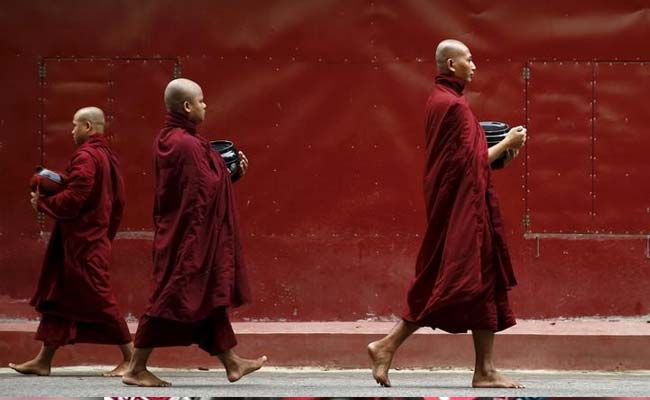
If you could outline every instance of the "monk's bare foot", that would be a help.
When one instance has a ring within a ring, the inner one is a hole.
[[[22,374],[28,374],[42,376],[49,376],[51,371],[50,365],[39,362],[35,360],[31,360],[24,363],[20,364],[9,363],[8,366],[18,372]]]
[[[133,372],[127,371],[122,375],[122,383],[129,385],[134,385],[146,387],[166,387],[171,386],[171,383],[160,379],[152,373],[146,369],[137,372]]]
[[[524,385],[514,380],[508,378],[502,375],[495,370],[485,373],[481,373],[475,372],[472,382],[472,387],[477,388],[525,388]]]
[[[121,363],[112,370],[108,372],[102,373],[102,376],[107,377],[118,377],[123,376],[128,370],[128,366],[129,368],[130,361],[124,361]]]
[[[261,368],[265,364],[267,360],[267,356],[263,356],[256,359],[245,359],[238,357],[227,364],[230,364],[226,366],[227,378],[231,383],[239,380],[244,376],[249,374]]]
[[[366,347],[372,363],[372,371],[373,377],[376,381],[379,384],[383,387],[392,387],[388,375],[388,374],[392,361],[394,353],[382,346],[381,341],[376,341],[371,343]]]

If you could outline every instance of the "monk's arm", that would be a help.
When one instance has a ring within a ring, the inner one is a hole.
[[[111,178],[118,181],[114,183],[114,187],[113,200],[111,214],[109,223],[108,234],[108,238],[112,240],[114,239],[118,230],[123,214],[125,203],[123,189],[123,181],[121,177],[117,171],[114,171]]]
[[[41,197],[38,201],[37,208],[41,211],[53,218],[61,220],[72,219],[79,215],[91,192],[94,184],[96,168],[94,160],[86,152],[82,151],[76,155],[71,162],[69,175],[64,190],[57,194],[49,197]]]
[[[201,221],[206,213],[205,200],[215,188],[211,187],[209,177],[211,168],[204,150],[199,143],[190,138],[186,138],[184,141],[179,143],[176,149],[176,156],[178,168],[177,171],[179,190],[182,190],[185,207],[185,212],[189,213]]]
[[[497,144],[493,146],[488,149],[488,161],[490,164],[502,156],[502,154],[508,150],[517,150],[521,148],[525,143],[526,137],[526,130],[523,126],[518,126],[511,129],[503,140]],[[510,157],[511,160],[514,157]]]
[[[115,237],[119,227],[123,213],[124,205],[124,200],[121,198],[119,198],[114,201],[109,225],[108,234],[108,238],[112,241]]]
[[[503,153],[507,151],[509,149],[508,144],[506,140],[502,140],[502,141],[488,149],[488,163],[490,164],[501,157]]]

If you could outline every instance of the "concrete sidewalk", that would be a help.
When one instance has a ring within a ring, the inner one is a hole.
[[[503,371],[526,385],[526,389],[473,389],[469,387],[472,375],[471,370],[404,370],[391,372],[392,388],[382,388],[376,385],[369,370],[334,370],[266,368],[233,384],[227,383],[223,370],[204,371],[171,369],[153,369],[161,378],[171,381],[174,386],[167,388],[140,388],[123,385],[118,378],[104,378],[96,375],[110,368],[106,367],[70,367],[53,369],[53,376],[45,377],[22,376],[7,368],[0,369],[0,395],[15,397],[48,397],[55,396],[76,397],[99,396],[202,396],[235,397],[271,396],[372,397],[450,396],[473,397],[551,397],[569,396],[588,397],[613,396],[618,397],[637,397],[650,396],[650,371],[628,373],[567,372],[555,371]]]
[[[520,320],[516,326],[497,335],[495,345],[498,367],[509,369],[592,370],[626,371],[650,370],[650,317],[638,318],[610,318],[557,319],[551,320]],[[249,357],[267,354],[270,366],[295,367],[366,368],[369,364],[366,349],[367,343],[381,337],[391,329],[395,322],[354,321],[350,322],[239,322],[233,323],[239,341],[237,353]],[[473,364],[473,345],[468,334],[452,335],[429,329],[420,329],[399,351],[394,362],[394,367],[411,368],[471,368]],[[32,358],[41,346],[33,339],[38,321],[6,321],[0,321],[0,366],[13,362],[21,362]],[[62,348],[55,357],[55,365],[102,365],[117,362],[119,353],[114,346],[79,344]],[[180,368],[194,368],[215,365],[215,360],[196,347],[157,348],[151,359],[152,366]],[[130,324],[131,331],[135,332],[136,324]]]

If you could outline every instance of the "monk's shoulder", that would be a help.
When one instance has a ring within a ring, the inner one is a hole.
[[[172,129],[164,139],[166,145],[175,152],[182,153],[191,153],[196,151],[200,151],[201,147],[201,143],[198,138],[190,134],[186,131],[180,128]]]
[[[81,164],[94,164],[98,156],[97,151],[91,147],[82,146],[76,150],[72,157],[71,162],[78,165]]]
[[[468,104],[464,99],[465,98],[457,97],[450,100],[448,104],[448,109],[447,113],[453,117],[463,117],[471,114],[471,110]]]
[[[446,110],[452,107],[456,107],[466,105],[466,100],[464,96],[458,94],[452,90],[443,86],[437,85],[431,93],[428,99],[427,104],[428,109]]]

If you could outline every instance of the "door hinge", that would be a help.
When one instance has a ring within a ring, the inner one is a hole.
[[[39,79],[45,79],[47,75],[47,69],[45,63],[40,63],[39,66],[38,73]]]
[[[181,67],[180,63],[177,62],[174,66],[173,74],[173,78],[176,79],[180,78],[182,75]]]
[[[524,214],[523,219],[522,217],[522,222],[525,229],[526,229],[527,231],[531,224],[530,215],[528,214]]]
[[[530,72],[530,67],[526,66],[524,66],[522,70],[522,76],[524,80],[529,80],[530,78],[531,70]]]

